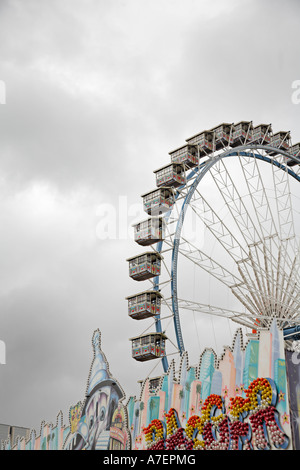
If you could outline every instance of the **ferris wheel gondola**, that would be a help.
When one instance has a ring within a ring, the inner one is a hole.
[[[235,124],[223,123],[209,130],[203,131],[187,139],[185,144],[169,153],[171,162],[154,171],[156,179],[156,188],[142,196],[144,208],[150,218],[134,226],[134,239],[140,245],[146,245],[153,250],[129,259],[130,276],[136,280],[148,280],[150,287],[145,294],[145,309],[147,294],[159,293],[159,307],[154,315],[145,315],[153,321],[158,335],[163,335],[163,347],[159,353],[165,372],[168,366],[165,339],[180,356],[193,343],[190,337],[194,328],[189,320],[185,321],[187,332],[183,332],[182,319],[184,310],[225,318],[238,324],[254,334],[261,329],[268,327],[270,320],[274,318],[287,333],[287,340],[298,338],[300,329],[299,272],[300,268],[297,211],[294,210],[297,184],[300,180],[300,143],[292,145],[289,132],[281,131],[273,133],[271,124],[260,124],[254,127],[251,121],[242,121]],[[191,293],[191,278],[197,268],[220,287],[214,288],[213,297],[222,299],[221,288],[232,296],[234,306],[216,305],[206,302],[205,277]],[[197,223],[193,230],[184,230],[190,215]],[[140,336],[151,349],[152,336],[143,332]],[[157,358],[155,354],[147,354],[141,359],[137,359],[136,351],[132,357],[141,361]],[[128,302],[137,302],[137,295],[127,297]],[[136,345],[138,341],[136,336],[132,342]],[[154,270],[151,263],[157,263]]]

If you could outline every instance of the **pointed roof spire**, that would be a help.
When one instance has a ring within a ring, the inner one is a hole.
[[[118,394],[120,398],[125,395],[124,394],[116,380],[112,379],[109,369],[109,365],[105,356],[101,348],[101,334],[99,329],[94,331],[92,340],[93,352],[94,355],[89,374],[87,386],[86,396],[91,395],[92,391],[98,386],[104,386],[109,385],[114,387]]]

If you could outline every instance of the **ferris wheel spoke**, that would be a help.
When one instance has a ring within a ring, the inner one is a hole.
[[[298,252],[299,247],[297,241],[293,213],[293,205],[291,196],[290,181],[288,170],[286,163],[286,158],[280,155],[277,160],[285,170],[280,169],[279,165],[272,165],[272,169],[275,195],[279,224],[279,228],[280,238],[285,249],[285,254],[283,266],[284,270],[286,262],[290,261],[291,255],[290,253],[294,254]],[[299,262],[294,267],[295,276],[299,276],[299,271],[300,267]]]
[[[280,165],[272,165],[272,171],[274,183],[275,197],[276,202],[279,221],[279,226],[280,236],[282,240],[287,239],[291,240],[291,239],[295,240],[295,231],[292,208],[293,207],[291,199],[290,182],[288,171],[288,167],[286,165],[286,158],[282,156],[278,156],[276,159]],[[281,170],[283,166],[286,170]]]
[[[242,297],[240,293],[233,289],[234,294],[244,305],[250,311],[259,318],[263,318],[266,314],[269,317],[275,314],[278,318],[282,318],[288,315],[292,312],[292,308],[295,303],[295,299],[299,298],[299,291],[296,290],[296,287],[286,283],[289,289],[281,298],[277,290],[274,295],[270,295],[261,291],[260,296],[256,295],[260,292],[258,290],[253,290],[251,286],[247,285],[245,281]],[[283,288],[279,293],[285,292]],[[246,298],[247,303],[244,302]]]
[[[264,239],[271,236],[278,248],[284,239],[295,239],[295,234],[292,210],[292,206],[289,182],[289,174],[286,162],[285,157],[279,155],[274,157],[272,166],[273,182],[273,187],[275,195],[274,199],[277,205],[276,216],[276,220],[273,213],[261,172],[259,168],[257,159],[253,158],[241,157],[240,161],[245,175],[245,180],[248,187],[250,197],[257,216],[258,224]],[[251,171],[247,167],[251,164]]]
[[[265,310],[260,300],[260,292],[258,288],[249,277],[247,278],[240,265],[240,261],[238,266],[240,277],[235,276],[232,272],[228,270],[221,264],[206,254],[201,249],[197,248],[183,238],[182,237],[179,252],[193,263],[198,266],[219,281],[228,287],[239,301],[242,303],[247,310],[257,317]],[[248,297],[249,292],[253,300]]]
[[[280,283],[280,276],[283,280],[285,274],[282,266],[275,257],[272,251],[272,246],[268,247],[269,236],[267,242],[262,242],[255,227],[243,201],[238,192],[223,162],[219,161],[216,165],[216,171],[213,172],[214,180],[228,208],[229,205],[233,219],[237,222],[243,237],[246,244],[250,241],[255,243],[248,245],[249,251],[248,257],[238,261],[238,265],[239,272],[247,286],[253,302],[252,306],[258,308],[261,314],[266,311],[269,312],[273,310],[279,305],[278,298],[282,293],[282,283]],[[270,286],[275,284],[276,295],[272,292]],[[225,197],[225,186],[227,198]],[[266,256],[267,249],[269,256]],[[270,269],[267,267],[271,263]],[[276,272],[276,278],[273,277]],[[258,238],[259,242],[255,242]],[[281,251],[281,244],[279,248]]]
[[[281,318],[290,318],[294,316],[295,315],[299,314],[300,302],[298,299],[299,299],[299,292],[296,293],[296,294],[286,307],[284,311],[283,309],[282,312]]]
[[[222,265],[216,261],[210,256],[205,253],[200,249],[196,247],[190,242],[186,240],[182,237],[180,241],[179,249],[179,253],[188,259],[193,263],[201,268],[217,279],[228,287],[242,283],[241,279],[234,275]]]
[[[248,311],[242,312],[231,310],[216,306],[208,305],[193,301],[178,299],[178,305],[180,309],[195,312],[197,312],[214,316],[227,318],[250,328],[254,328],[258,325],[253,316],[253,311],[252,313]],[[171,300],[169,299],[165,302],[171,305]],[[263,316],[262,319],[267,320],[268,318],[267,316]]]
[[[266,300],[271,298],[270,287],[270,278],[269,269],[265,270],[266,266],[266,258],[261,259],[259,248],[261,249],[260,244],[258,249],[258,244],[255,244],[249,247],[249,258],[251,262],[256,281],[258,288],[262,294],[262,299],[264,306],[265,311],[270,309],[270,300]]]
[[[239,288],[235,287],[234,286],[231,290],[233,294],[246,309],[250,314],[252,316],[250,317],[256,319],[259,315],[259,311],[257,309],[255,305],[253,307],[253,302],[248,300],[247,295],[244,295],[243,291],[242,293],[241,293]]]
[[[221,316],[230,319],[240,317],[247,316],[251,317],[245,313],[231,310],[223,308],[192,301],[180,299],[178,299],[178,304],[180,309],[186,310],[218,316]]]
[[[282,275],[284,274],[286,264],[290,270],[293,261],[283,238],[282,240],[280,231],[283,224],[289,227],[289,234],[292,234],[293,221],[291,219],[292,215],[291,211],[287,210],[288,205],[291,205],[290,192],[286,180],[288,177],[288,171],[283,171],[283,165],[278,165],[272,164],[273,176],[277,178],[274,182],[274,191],[277,191],[277,195],[281,197],[281,206],[277,206],[277,222],[275,220],[266,191],[262,176],[258,166],[257,158],[244,157],[240,156],[240,162],[254,210],[255,210],[256,216],[258,223],[257,225],[260,230],[262,239],[272,241],[272,243],[265,243],[265,247],[268,252],[268,261],[272,263],[275,270],[280,269]],[[277,264],[277,257],[274,251],[279,251],[283,246],[285,249],[281,259],[282,261],[280,265]],[[298,273],[295,270],[294,276],[296,277]],[[280,183],[278,187],[276,183]]]
[[[274,220],[269,201],[266,193],[266,189],[264,185],[260,170],[259,169],[257,160],[252,150],[253,157],[240,156],[238,160],[240,164],[248,190],[248,193],[250,197],[255,215],[258,222],[257,228],[260,230],[261,238],[264,239],[275,234],[278,235],[276,224]]]
[[[244,283],[246,287],[247,288],[243,290],[243,294],[251,305],[259,312],[263,312],[264,310],[264,306],[261,295],[260,296],[260,291],[259,289],[260,285],[256,286],[253,279],[249,278],[246,277],[242,269],[240,264],[238,267],[241,276],[244,281]],[[250,300],[250,298],[248,294],[250,294],[251,298]]]
[[[286,238],[282,240],[282,231],[278,230],[258,165],[256,159],[252,157],[242,157],[243,162],[242,166],[245,179],[257,222],[255,224],[223,161],[219,160],[211,170],[214,180],[224,201],[239,229],[244,241],[243,247],[233,233],[225,224],[196,187],[197,196],[190,201],[189,206],[200,218],[205,226],[229,255],[233,258],[237,266],[242,281],[237,288],[231,289],[248,310],[260,317],[273,313],[280,316],[290,308],[293,301],[292,291],[293,281],[296,277],[295,268],[295,260],[290,255],[287,248]],[[292,214],[290,194],[286,181],[288,173],[282,170],[282,165],[271,165],[275,170],[276,179],[274,186],[278,183],[278,189],[281,193],[280,204],[283,210],[277,210],[276,216],[279,221],[279,226],[288,226],[288,236],[293,238],[293,224],[291,218]],[[201,250],[197,250],[197,260],[193,251],[189,253],[189,258],[206,270],[211,271],[200,256]],[[197,201],[201,201],[201,207],[197,206]],[[209,256],[205,255],[204,260],[208,260]],[[215,267],[218,263],[212,260]],[[248,245],[248,253],[244,250]],[[216,276],[220,281],[220,276]]]
[[[243,278],[249,287],[252,285],[252,289],[257,290],[260,294],[260,287],[254,286],[253,275],[253,269],[255,269],[255,274],[257,281],[259,272],[261,279],[265,278],[268,274],[262,269],[261,265],[252,259],[250,263],[249,256],[241,244],[216,213],[201,194],[197,190],[203,209],[203,213],[195,210],[194,204],[191,204],[192,209],[196,212],[206,226],[227,253],[229,253],[238,266],[240,273],[243,272]]]
[[[294,299],[300,297],[299,286],[300,285],[296,283],[298,282],[294,282],[290,273],[289,277],[287,279],[286,283],[286,287],[284,291],[282,303],[284,304],[288,303],[289,305],[289,309],[285,309],[283,313],[283,316],[288,315],[288,310],[291,308],[295,301]],[[295,259],[295,264],[296,262],[296,257]]]
[[[249,246],[250,251],[252,246],[254,246],[258,255],[257,248],[261,251],[261,254],[264,258],[266,247],[264,241],[255,224],[253,218],[248,209],[228,170],[227,165],[224,164],[223,160],[219,160],[213,168],[213,179],[223,199],[231,214],[233,220],[240,232],[244,240],[245,246]],[[261,268],[258,256],[255,257],[258,261],[258,265],[256,268],[256,274],[258,271],[266,277],[268,276],[268,272]],[[269,253],[269,258],[274,261],[272,252],[270,248]]]
[[[245,242],[246,246],[261,239],[250,214],[232,178],[228,169],[223,160],[219,160],[211,170],[213,180],[216,185],[218,190],[230,212],[232,217],[236,224]]]
[[[190,204],[195,213],[200,217],[205,226],[226,251],[227,251],[232,258],[236,261],[248,255],[245,250],[235,236],[229,229],[224,222],[214,210],[204,197],[198,190],[196,190],[201,200],[202,210],[196,210],[194,205]]]
[[[261,298],[261,287],[262,283],[265,284],[265,278],[267,274],[262,268],[260,264],[248,255],[235,236],[231,232],[216,213],[207,202],[202,195],[198,192],[204,207],[204,215],[198,213],[205,225],[210,231],[225,250],[231,255],[244,282],[253,299],[256,306],[261,312],[265,310],[264,306],[259,299]],[[255,278],[258,285],[255,285],[254,278]]]
[[[277,269],[277,279],[272,278],[271,282],[273,289],[270,293],[270,277],[269,272],[268,265],[265,257],[264,264],[261,264],[259,256],[257,252],[257,246],[253,246],[255,247],[250,247],[249,257],[253,266],[253,270],[258,288],[260,293],[260,297],[263,305],[262,312],[269,312],[273,310],[278,302],[278,292],[282,287],[280,283],[278,278],[279,274],[279,269]],[[257,266],[260,266],[258,271]],[[255,258],[256,262],[253,262]],[[272,273],[274,274],[273,268]],[[263,269],[266,268],[266,270]]]

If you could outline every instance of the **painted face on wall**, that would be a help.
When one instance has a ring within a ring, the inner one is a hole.
[[[84,407],[81,418],[78,424],[77,431],[69,436],[64,446],[65,449],[73,450],[97,450],[97,444],[99,449],[99,437],[102,442],[103,445],[103,436],[100,436],[105,432],[109,432],[113,413],[117,406],[119,398],[118,391],[114,389],[111,385],[105,385],[93,391],[91,396],[87,400]],[[109,436],[105,436],[104,440],[107,439],[107,445],[109,440]]]
[[[96,391],[93,395],[88,401],[86,405],[86,410],[85,421],[87,428],[88,436],[87,434],[86,444],[85,448],[95,449],[98,438],[102,432],[106,429],[108,423],[110,396],[110,387],[107,386],[100,390]]]

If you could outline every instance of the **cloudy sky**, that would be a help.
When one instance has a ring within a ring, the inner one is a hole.
[[[137,290],[128,277],[126,258],[134,254],[136,249],[127,229],[140,213],[140,195],[155,187],[153,171],[169,161],[168,152],[183,144],[186,138],[221,122],[236,122],[242,120],[272,123],[275,130],[291,130],[294,143],[300,141],[300,106],[292,102],[292,83],[300,78],[299,52],[300,4],[298,0],[172,0],[0,0],[0,80],[5,86],[5,104],[0,104],[0,339],[6,343],[6,365],[0,365],[0,423],[39,428],[41,420],[54,421],[60,409],[67,417],[69,406],[83,399],[92,356],[91,339],[96,327],[102,331],[102,346],[110,363],[111,372],[120,382],[128,396],[138,392],[137,381],[150,371],[131,360],[129,338],[136,329],[127,315],[125,297]],[[101,233],[103,210],[115,210],[113,229],[108,240]]]

